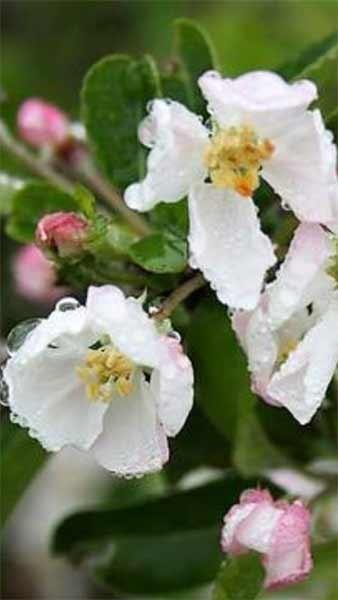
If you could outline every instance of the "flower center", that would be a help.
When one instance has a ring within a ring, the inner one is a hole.
[[[134,363],[112,345],[108,345],[96,350],[89,350],[85,359],[84,364],[76,367],[76,372],[80,378],[85,383],[86,389],[86,393],[89,400],[96,401],[110,402],[114,392],[123,397],[128,396],[132,391],[134,386],[132,379],[135,369]]]
[[[288,358],[291,352],[292,352],[296,349],[298,345],[298,341],[297,341],[293,339],[288,340],[282,344],[278,354],[277,361],[279,365],[283,364]]]
[[[270,158],[275,148],[269,139],[259,139],[252,128],[248,126],[242,126],[240,127],[231,127],[227,129],[221,129],[214,134],[207,148],[204,159],[209,170],[209,174],[212,181],[217,187],[229,187],[234,189],[238,193],[243,196],[251,196],[253,192],[259,185],[259,172],[262,165],[262,161]]]

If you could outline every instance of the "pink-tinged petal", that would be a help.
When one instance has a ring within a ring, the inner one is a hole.
[[[281,509],[276,507],[269,501],[263,501],[265,500],[256,503],[255,509],[251,511],[249,515],[238,525],[236,532],[236,539],[242,546],[261,553],[266,553],[270,547],[272,534],[280,519],[283,513]]]
[[[267,128],[274,129],[280,115],[283,114],[283,120],[290,120],[300,113],[318,96],[315,85],[309,81],[301,81],[290,84],[274,73],[266,71],[256,71],[246,74],[234,79],[226,78],[222,79],[218,73],[210,71],[200,77],[199,82],[202,92],[208,103],[209,110],[221,127],[233,125],[245,124],[258,127],[258,132],[264,134]]]
[[[251,513],[256,507],[256,503],[247,503],[243,504],[238,504],[233,506],[224,518],[224,525],[221,532],[221,546],[223,551],[232,555],[239,555],[248,552],[248,548],[239,543],[236,536],[238,527]]]
[[[231,321],[232,327],[234,331],[243,350],[247,353],[247,341],[246,339],[248,327],[253,313],[253,311],[235,310],[231,317]]]
[[[297,229],[284,262],[279,270],[274,283],[269,287],[268,316],[272,329],[277,329],[297,311],[306,305],[308,297],[308,291],[329,258],[332,251],[329,237],[319,225],[303,223]]]
[[[203,155],[208,139],[208,133],[198,117],[178,102],[169,102],[165,100],[153,100],[150,114],[140,126],[139,134],[141,142],[151,148],[147,163],[147,174],[144,180],[128,187],[125,193],[125,201],[130,208],[140,211],[148,211],[160,202],[170,203],[176,202],[187,195],[190,185],[197,181],[203,180],[207,170],[203,162]]]
[[[143,309],[141,303],[133,297],[126,298],[119,288],[111,285],[106,285],[99,287],[91,286],[88,290],[87,300],[86,304],[93,328],[102,333],[110,336],[113,343],[125,354],[137,364],[150,367],[154,367],[159,364],[160,356],[160,339],[154,322]]]
[[[53,146],[58,146],[65,142],[68,136],[69,130],[69,122],[67,117],[59,108],[40,99],[33,98],[24,102],[19,109],[17,117],[17,121],[19,133],[23,140],[34,146],[39,147],[48,145]]]
[[[235,555],[243,554],[248,551],[248,547],[240,542],[238,536],[238,532],[258,507],[262,505],[269,511],[273,504],[273,500],[268,490],[252,489],[248,489],[240,495],[240,503],[233,506],[224,517],[224,524],[221,535],[221,544],[223,551]]]
[[[98,463],[116,475],[121,476],[140,476],[160,470],[169,458],[169,452],[165,434],[158,420],[155,403],[148,384],[144,380],[143,376],[138,373],[134,390],[129,396],[114,398],[105,416],[103,433],[99,437],[91,449]]]
[[[249,489],[243,492],[240,497],[240,504],[255,503],[262,503],[260,502],[269,503],[273,503],[273,499],[269,491],[264,489],[254,488],[253,489]]]
[[[313,567],[310,546],[310,513],[300,501],[296,501],[284,511],[282,516],[279,520],[273,533],[270,547],[264,558],[263,564],[266,570],[266,578],[264,584],[264,588],[273,589],[282,587],[299,582],[305,579]]]
[[[281,127],[279,133],[270,139],[275,149],[270,159],[264,162],[262,175],[281,197],[283,202],[290,207],[300,221],[326,224],[335,221],[337,196],[336,161],[336,150],[328,133],[324,128],[319,111],[312,112],[305,112],[286,127]]]
[[[309,422],[323,401],[326,391],[335,371],[338,360],[338,339],[337,335],[338,325],[338,303],[333,304],[318,323],[307,333],[296,349],[289,356],[278,372],[274,374],[267,389],[268,394],[291,412],[296,419],[303,425]]]
[[[271,243],[268,237],[261,231],[256,209],[251,199],[246,199],[231,191],[218,188],[211,184],[200,184],[191,188],[189,195],[190,230],[189,239],[191,259],[191,266],[200,269],[215,291],[220,301],[234,308],[253,309],[257,304],[267,269],[275,263],[275,257]]]
[[[191,363],[189,359],[184,353],[181,345],[177,339],[170,337],[161,337],[161,356],[160,367],[154,370],[152,375],[151,382],[152,392],[157,404],[158,416],[167,436],[175,436],[182,428],[188,416],[193,404],[193,372]]]

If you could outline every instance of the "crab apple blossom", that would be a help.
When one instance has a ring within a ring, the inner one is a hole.
[[[169,457],[167,436],[175,436],[182,428],[192,406],[193,388],[193,375],[190,361],[184,354],[177,338],[163,335],[137,299],[125,296],[116,286],[89,287],[86,305],[81,307],[78,302],[69,298],[59,301],[54,311],[29,334],[20,348],[12,354],[4,370],[4,377],[9,390],[8,402],[13,419],[29,429],[47,450],[56,451],[68,444],[90,452],[103,467],[120,476],[138,476],[161,469]]]
[[[33,146],[38,148],[43,147],[57,147],[66,142],[69,135],[70,127],[70,123],[66,115],[56,106],[38,98],[32,98],[27,100],[20,106],[17,117],[17,125],[19,133],[22,139]]]
[[[267,402],[274,405],[286,407],[302,425],[309,422],[323,401],[328,386],[333,376],[338,360],[338,297],[333,278],[327,274],[332,250],[332,242],[330,237],[319,224],[301,224],[297,229],[285,260],[277,274],[275,281],[268,285],[254,311],[235,311],[232,318],[233,327],[248,358],[249,369],[251,373],[253,390]]]
[[[39,222],[36,229],[36,243],[42,248],[48,250],[56,250],[60,256],[66,256],[76,254],[82,251],[83,245],[87,238],[88,230],[88,221],[82,217],[72,212],[56,212],[44,216]]]
[[[308,106],[317,96],[316,86],[311,81],[301,81],[290,84],[274,73],[257,71],[246,74],[234,79],[222,79],[217,72],[207,72],[198,80],[211,117],[211,127],[204,126],[200,118],[178,102],[157,99],[151,103],[150,114],[139,126],[139,140],[150,149],[146,176],[141,182],[133,184],[126,189],[125,200],[130,208],[141,211],[151,210],[159,202],[173,203],[188,195],[190,222],[189,246],[191,267],[200,269],[215,290],[220,301],[234,308],[253,309],[257,303],[267,269],[276,263],[271,241],[262,232],[252,196],[262,176],[282,198],[283,206],[287,204],[302,221],[332,224],[337,218],[338,205],[335,149],[329,133],[325,130],[319,111],[308,111]]]
[[[274,501],[268,490],[252,489],[242,493],[239,504],[234,505],[225,516],[221,537],[221,544],[223,551],[233,555],[240,555],[252,550],[262,554],[262,561],[266,574],[264,584],[265,589],[279,588],[304,580],[312,569],[312,560],[310,546],[310,512],[299,499],[290,504],[286,501]]]
[[[44,255],[38,247],[33,244],[29,244],[20,248],[17,252],[13,261],[12,268],[15,286],[19,294],[29,300],[44,303],[53,303],[58,299],[65,295],[67,291],[65,287],[56,285],[56,274],[52,264]]]

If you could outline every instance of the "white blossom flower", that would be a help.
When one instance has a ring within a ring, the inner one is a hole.
[[[20,348],[11,356],[3,372],[9,389],[9,405],[13,420],[29,428],[31,433],[47,450],[56,451],[68,444],[90,452],[101,465],[115,474],[125,476],[137,476],[160,469],[168,460],[167,436],[175,436],[182,427],[192,406],[193,384],[192,367],[176,337],[164,336],[159,332],[153,319],[148,316],[137,299],[125,297],[119,289],[113,286],[89,287],[86,306],[80,306],[74,299],[64,299],[57,304],[55,310],[30,333]]]
[[[222,79],[216,72],[207,72],[198,81],[207,102],[212,124],[211,129],[203,125],[199,117],[177,102],[156,99],[151,105],[150,114],[140,125],[139,136],[142,143],[150,148],[146,178],[126,189],[125,199],[129,207],[141,211],[148,211],[160,202],[173,203],[187,195],[190,217],[190,266],[200,268],[215,290],[220,300],[234,308],[253,309],[257,303],[266,271],[276,261],[270,240],[261,231],[256,209],[251,198],[259,183],[259,174],[282,196],[283,206],[288,205],[300,220],[309,222],[332,223],[338,220],[337,180],[335,170],[336,152],[329,133],[325,130],[319,111],[307,111],[308,106],[317,96],[316,86],[308,80],[290,84],[274,73],[257,71],[232,79]]]
[[[252,378],[253,390],[271,404],[286,407],[302,425],[309,422],[323,401],[328,386],[333,376],[338,360],[338,299],[334,280],[326,272],[332,252],[332,247],[330,237],[319,224],[301,224],[297,230],[285,260],[272,284],[268,285],[255,311],[236,311],[233,316],[232,323],[243,348],[247,355]]]

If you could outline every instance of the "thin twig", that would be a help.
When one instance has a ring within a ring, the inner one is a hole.
[[[56,172],[46,163],[40,159],[31,152],[23,145],[16,141],[2,121],[0,121],[0,146],[2,146],[8,151],[15,156],[30,168],[33,172],[47,180],[59,188],[68,193],[73,193],[73,187],[70,182],[61,175]]]
[[[203,287],[207,283],[202,274],[198,274],[192,278],[188,280],[171,293],[169,297],[164,301],[159,311],[153,314],[153,318],[160,321],[166,319],[175,310],[177,306],[181,303],[189,296],[194,292]]]
[[[143,236],[151,233],[152,229],[148,222],[135,212],[129,209],[120,195],[117,191],[92,165],[86,161],[83,161],[83,163],[79,168],[79,172],[83,178],[95,192],[105,200],[108,206],[112,208],[122,215],[125,220],[132,226],[134,230]]]

